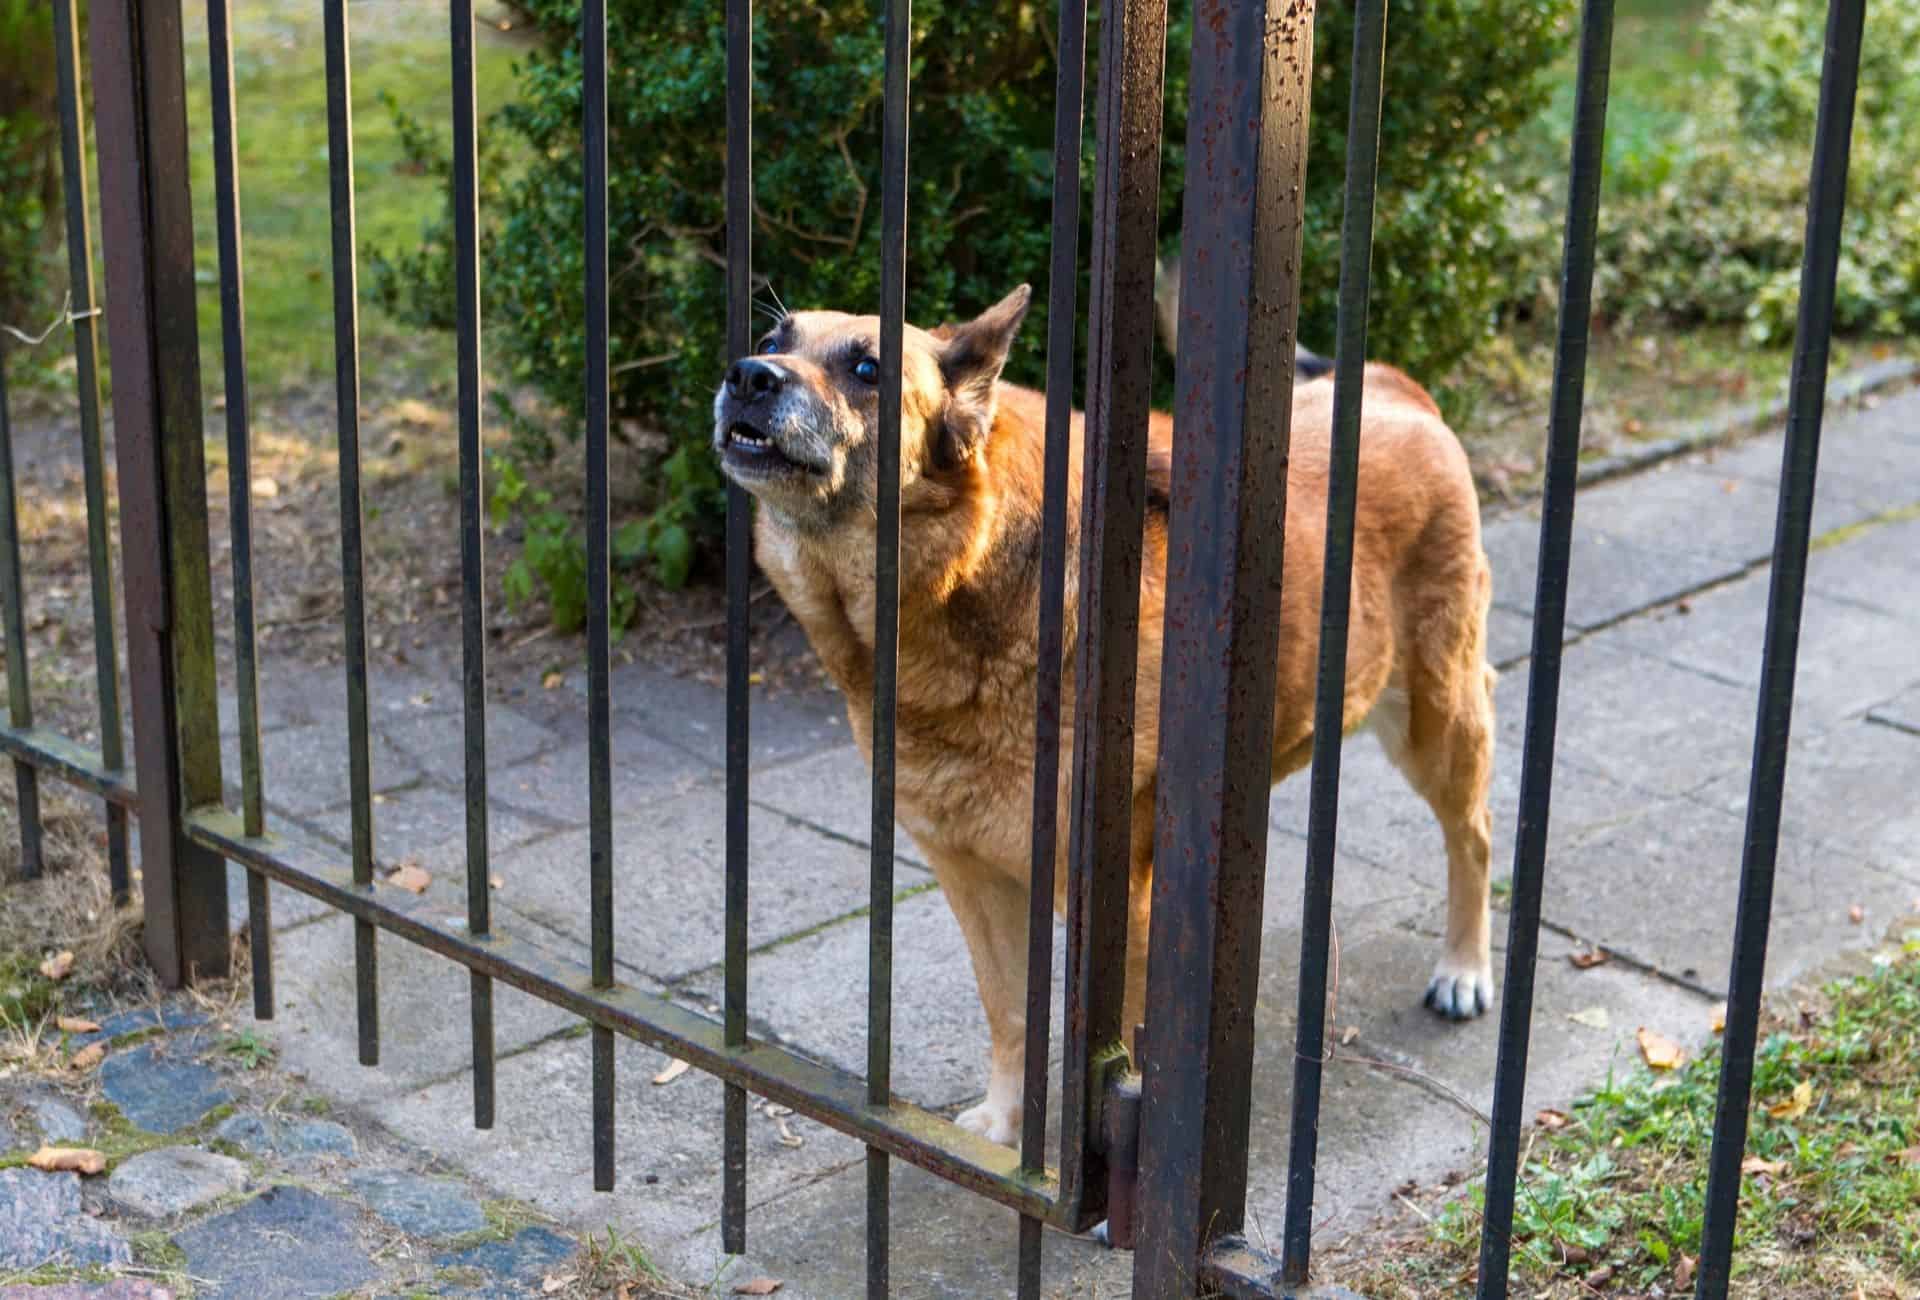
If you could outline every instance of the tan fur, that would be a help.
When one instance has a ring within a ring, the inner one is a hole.
[[[984,412],[964,410],[941,367],[979,324],[908,332],[902,442],[903,478],[896,785],[898,816],[932,865],[968,941],[992,1040],[988,1097],[960,1122],[1001,1142],[1017,1139],[1023,1050],[1044,414],[1043,394],[987,379],[989,434],[952,463],[941,461],[942,438]],[[1463,451],[1425,390],[1395,368],[1367,366],[1346,695],[1348,728],[1374,717],[1383,745],[1441,822],[1448,863],[1448,935],[1428,998],[1443,1013],[1475,1015],[1490,1001],[1487,798],[1494,726],[1483,634],[1491,584],[1480,542],[1477,500]],[[829,522],[810,521],[784,484],[747,483],[761,498],[755,553],[843,693],[861,753],[871,756],[874,525],[869,461],[866,478],[838,490],[868,494]],[[1272,767],[1276,783],[1310,760],[1333,382],[1324,379],[1295,387]],[[1159,712],[1167,520],[1149,511],[1142,576],[1134,781],[1133,890],[1124,1024],[1142,1019]],[[789,319],[769,361],[816,393],[854,465],[872,432],[878,402],[834,360],[878,337],[875,320],[809,312]],[[1065,863],[1079,564],[1068,563],[1059,861]],[[1173,421],[1157,412],[1150,426],[1150,474],[1164,474]],[[1077,535],[1081,474],[1080,415],[1074,414],[1068,517]],[[716,409],[716,442],[740,410],[723,392]],[[1055,905],[1065,907],[1065,870],[1059,872]]]

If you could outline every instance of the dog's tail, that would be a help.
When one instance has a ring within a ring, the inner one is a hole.
[[[1333,360],[1319,355],[1296,343],[1295,358],[1295,366],[1296,378],[1310,381],[1331,373],[1334,368]]]

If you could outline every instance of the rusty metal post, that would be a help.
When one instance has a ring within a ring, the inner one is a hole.
[[[185,812],[222,799],[188,150],[181,0],[94,0],[89,24],[96,111],[108,329],[113,365],[112,393],[121,516],[129,679],[134,731],[147,954],[168,987],[227,972],[229,960],[227,887],[224,861],[185,837]]]
[[[1262,910],[1286,487],[1313,45],[1313,0],[1216,0],[1210,20],[1194,22],[1191,75],[1161,716],[1182,721],[1160,731],[1158,788],[1144,1070],[1139,1225],[1133,1294],[1166,1298],[1196,1295],[1209,1244],[1241,1228],[1245,1206],[1256,991]]]

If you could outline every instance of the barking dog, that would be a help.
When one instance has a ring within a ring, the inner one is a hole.
[[[898,816],[932,866],[966,938],[992,1038],[986,1100],[958,1117],[962,1126],[1005,1144],[1018,1140],[1022,1077],[1043,477],[1044,394],[999,381],[1031,295],[1024,285],[974,321],[933,332],[905,329],[901,431],[902,516],[896,796]],[[1425,1000],[1440,1015],[1466,1020],[1490,1007],[1488,791],[1493,737],[1492,674],[1484,650],[1490,580],[1466,456],[1427,392],[1395,368],[1367,365],[1345,711],[1348,730],[1369,721],[1391,758],[1434,811],[1443,833],[1448,871],[1448,930]],[[861,751],[871,758],[879,354],[877,319],[822,311],[791,314],[729,370],[715,400],[714,446],[727,475],[757,497],[756,555],[840,689]],[[1333,384],[1308,353],[1295,388],[1271,778],[1275,783],[1310,762]],[[1126,1026],[1142,1020],[1158,741],[1171,417],[1155,412],[1149,429],[1149,503],[1141,585]],[[1075,413],[1069,486],[1070,548],[1079,549],[1080,416]],[[1078,564],[1067,564],[1065,664],[1075,655]],[[1066,673],[1062,737],[1073,734],[1073,681]],[[1061,807],[1066,807],[1072,740],[1063,740]],[[1066,872],[1058,874],[1055,907],[1065,908]]]

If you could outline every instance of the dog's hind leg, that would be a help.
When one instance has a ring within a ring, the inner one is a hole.
[[[1488,804],[1494,736],[1493,671],[1485,661],[1483,636],[1491,582],[1483,560],[1449,591],[1436,592],[1409,608],[1401,663],[1376,712],[1374,729],[1390,757],[1434,811],[1443,832],[1448,864],[1447,932],[1443,951],[1427,990],[1426,1002],[1437,1014],[1464,1020],[1489,1010],[1494,994],[1490,942],[1490,814]]]

